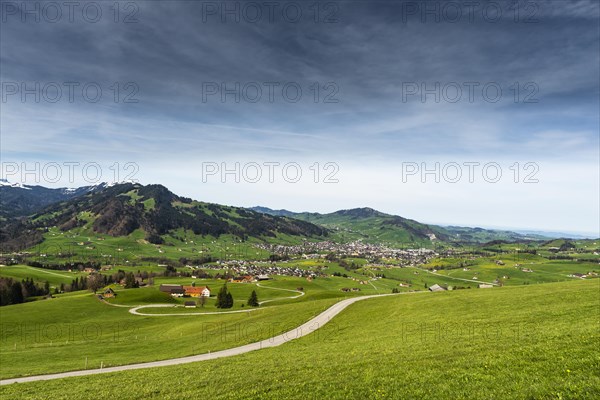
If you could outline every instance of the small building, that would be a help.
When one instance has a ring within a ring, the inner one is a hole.
[[[113,298],[117,296],[117,295],[112,288],[109,288],[104,291],[103,296],[105,298]]]
[[[271,279],[268,275],[264,274],[260,274],[262,275],[258,275],[257,278],[258,281],[270,280]]]
[[[181,289],[182,291],[183,287],[182,285],[174,284],[161,284],[159,288],[160,291],[163,292],[171,294],[173,290],[180,289]]]
[[[187,308],[194,308],[196,307],[196,303],[193,301],[187,301],[184,303],[184,307]]]
[[[480,283],[479,285],[478,283],[478,288],[485,288],[483,289],[489,288],[493,288],[493,285],[489,284]]]
[[[437,284],[434,284],[427,289],[432,292],[446,291],[447,289]]]
[[[202,297],[210,297],[210,290],[208,287],[204,286],[183,286],[183,290],[184,290],[186,296],[197,297],[195,298]]]

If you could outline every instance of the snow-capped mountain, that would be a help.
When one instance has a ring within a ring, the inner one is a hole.
[[[93,185],[71,188],[66,187],[58,188],[49,188],[37,185],[30,185],[19,183],[12,183],[5,179],[0,179],[0,217],[11,218],[26,216],[34,213],[51,204],[72,199],[91,192],[101,191],[107,188],[125,182],[104,182]]]
[[[24,185],[20,183],[11,183],[6,179],[0,179],[0,187],[9,187],[25,189],[29,190],[31,188],[26,185]]]

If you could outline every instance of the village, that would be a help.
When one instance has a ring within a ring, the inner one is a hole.
[[[370,259],[392,259],[404,261],[407,264],[414,265],[426,263],[430,259],[439,255],[435,250],[425,248],[405,249],[399,249],[391,248],[381,244],[371,244],[359,240],[347,243],[339,243],[330,241],[310,242],[305,242],[301,245],[287,245],[259,244],[255,247],[265,250],[282,257],[296,255],[306,259],[314,259],[325,258],[332,253],[337,257],[356,257]]]

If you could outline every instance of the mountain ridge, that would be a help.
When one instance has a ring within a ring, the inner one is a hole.
[[[322,238],[328,236],[328,230],[311,223],[286,217],[272,216],[242,208],[201,202],[176,195],[160,184],[143,185],[136,183],[120,183],[113,185],[104,185],[101,190],[86,191],[73,198],[58,201],[46,206],[29,216],[9,219],[0,230],[0,243],[9,248],[23,248],[40,242],[43,238],[42,233],[50,227],[58,227],[63,232],[84,227],[92,233],[98,233],[113,236],[127,236],[138,230],[145,232],[145,240],[154,244],[163,244],[163,236],[181,229],[190,231],[197,235],[218,237],[222,235],[232,235],[244,240],[250,237],[261,238],[273,238],[279,235],[285,235],[315,238]]]

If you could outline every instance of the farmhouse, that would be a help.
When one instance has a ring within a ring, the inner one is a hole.
[[[245,276],[237,276],[230,279],[229,281],[233,283],[249,283],[254,281],[255,280],[254,277],[247,275]]]
[[[434,284],[427,289],[432,292],[446,291],[447,289],[437,284]]]
[[[103,296],[105,298],[113,298],[117,295],[112,288],[109,288],[104,291]]]
[[[161,284],[159,288],[159,289],[161,292],[170,293],[174,289],[181,289],[183,288],[182,285],[174,284]]]
[[[161,284],[159,288],[161,292],[167,293],[174,297],[183,297],[185,293],[185,290],[184,290],[182,285],[166,284]]]
[[[186,296],[197,297],[210,297],[210,290],[208,287],[204,286],[183,286],[184,293]]]

